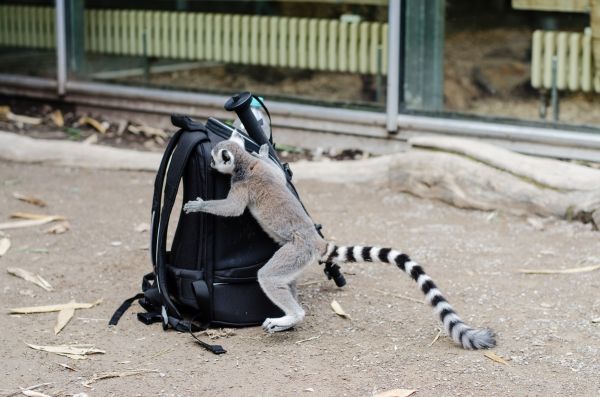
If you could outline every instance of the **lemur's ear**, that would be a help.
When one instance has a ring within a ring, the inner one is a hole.
[[[244,138],[240,132],[236,130],[234,130],[229,140],[234,142],[243,148],[244,148]]]
[[[222,150],[221,152],[221,156],[224,163],[226,163],[230,161],[231,160],[231,156],[229,152],[226,150]]]

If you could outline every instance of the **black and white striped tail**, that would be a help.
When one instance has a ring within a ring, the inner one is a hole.
[[[465,324],[445,298],[429,276],[425,274],[421,266],[411,260],[409,256],[390,248],[351,246],[337,246],[332,243],[328,243],[326,252],[321,258],[320,262],[368,262],[377,261],[396,265],[416,281],[428,301],[440,317],[445,330],[454,342],[466,349],[482,349],[492,347],[496,345],[494,332],[488,329],[475,329]]]

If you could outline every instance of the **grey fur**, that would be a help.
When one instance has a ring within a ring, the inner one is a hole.
[[[262,145],[259,155],[246,153],[243,137],[235,130],[231,138],[216,145],[212,150],[213,168],[222,173],[231,174],[231,189],[226,199],[205,201],[200,198],[186,203],[183,208],[186,213],[201,211],[221,216],[240,216],[246,207],[268,235],[279,244],[280,248],[258,273],[258,280],[264,292],[286,315],[279,318],[267,318],[262,325],[266,332],[282,331],[291,328],[303,320],[305,313],[297,300],[295,281],[305,267],[316,260],[322,263],[328,261],[341,262],[374,260],[388,263],[398,262],[399,251],[389,250],[396,255],[383,258],[362,257],[359,247],[339,247],[324,240],[317,232],[312,221],[299,202],[286,185],[285,174],[268,158],[268,146]],[[477,330],[464,324],[441,295],[435,296],[437,289],[431,293],[431,304],[444,315],[441,319],[453,340],[465,348],[484,348],[493,346],[495,342],[493,332],[486,330]],[[387,249],[373,248],[374,254]],[[420,284],[427,280],[414,278]],[[348,250],[353,252],[348,255]]]

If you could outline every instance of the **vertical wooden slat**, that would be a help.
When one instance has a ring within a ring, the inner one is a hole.
[[[32,20],[33,10],[31,6],[25,6],[24,9],[24,26],[25,36],[24,40],[25,42],[25,46],[29,47],[33,47],[33,25]]]
[[[232,25],[231,56],[231,62],[239,63],[242,57],[241,53],[240,42],[240,36],[241,24],[242,24],[240,15],[234,15],[232,18]]]
[[[318,48],[317,44],[318,30],[318,19],[310,19],[308,23],[308,68],[312,70],[316,69],[318,65]]]
[[[378,70],[378,47],[380,43],[379,36],[380,38],[380,25],[377,23],[371,23],[370,26],[371,33],[370,38],[369,52],[370,60],[370,66],[369,70],[371,74],[377,74]]]
[[[198,46],[196,40],[197,35],[196,31],[198,28],[196,24],[196,16],[199,14],[193,13],[184,14],[186,18],[187,36],[185,40],[187,49],[187,58],[193,60],[198,59]]]
[[[269,57],[268,45],[269,25],[269,17],[264,16],[260,18],[260,40],[259,49],[260,53],[259,62],[260,65],[268,65]]]
[[[107,32],[106,34],[107,29],[106,16],[107,10],[98,10],[98,24],[97,47],[97,52],[106,52],[106,40]]]
[[[187,16],[185,12],[177,12],[177,18],[178,22],[177,23],[178,32],[177,37],[177,49],[178,47],[177,56],[179,58],[189,58],[188,51],[187,29],[189,29],[188,24],[187,25],[188,20]]]
[[[345,22],[340,22],[339,25],[338,53],[338,60],[337,65],[339,71],[346,72],[348,69],[348,33],[349,23]]]
[[[31,28],[32,42],[32,46],[36,48],[41,48],[41,36],[40,34],[41,22],[39,18],[39,12],[41,7],[37,6],[31,7]]]
[[[204,39],[204,28],[205,30],[204,14],[198,13],[194,15],[195,32],[196,34],[195,42],[196,44],[196,59],[205,59],[204,48],[205,48]]]
[[[571,33],[569,39],[569,55],[568,88],[573,91],[577,90],[579,87],[579,63],[581,56],[581,35],[577,33]],[[533,72],[532,75],[532,85],[538,89],[539,85],[533,85]],[[534,66],[532,61],[532,71]],[[540,33],[541,36],[541,31],[535,31]]]
[[[169,32],[169,51],[167,56],[171,58],[179,58],[179,53],[178,20],[179,12],[169,12],[169,24],[168,28]]]
[[[170,12],[160,12],[160,31],[161,49],[157,56],[164,57],[170,57],[170,32],[169,28],[170,24]]]
[[[132,17],[135,21],[135,27],[136,28],[132,29],[130,38],[133,51],[134,54],[139,56],[143,54],[143,46],[142,44],[144,28],[145,11],[140,10],[133,13]]]
[[[268,64],[271,66],[276,66],[278,59],[278,35],[279,31],[278,26],[278,17],[270,17],[269,30],[269,60]]]
[[[7,10],[5,5],[0,5],[0,45],[5,46],[7,45],[8,32],[8,28],[7,19],[8,19]]]
[[[369,62],[368,64],[369,56],[368,48],[369,46],[369,22],[362,22],[360,25],[359,48],[359,72],[364,74],[368,72]]]
[[[327,39],[328,43],[328,70],[333,71],[337,70],[338,52],[337,54],[338,36],[339,22],[335,20],[330,20],[328,28],[328,35]]]
[[[544,65],[543,84],[544,88],[552,88],[552,58],[555,53],[555,48],[556,38],[555,32],[545,32],[544,39]]]
[[[586,28],[583,35],[582,44],[582,52],[581,79],[581,89],[585,92],[591,91],[592,87],[592,37],[590,28]]]
[[[121,16],[122,12],[118,10],[113,10],[111,13],[111,19],[113,23],[113,37],[112,35],[113,43],[114,53],[121,54],[122,52],[123,41],[122,40],[122,25]]]
[[[288,66],[293,67],[297,67],[298,65],[297,42],[298,44],[298,18],[289,18],[289,25],[288,46],[289,50],[288,59]]]
[[[204,59],[209,60],[214,60],[213,47],[214,20],[214,14],[206,14],[205,19],[205,26],[204,33],[205,31],[204,40],[205,45],[204,48]]]
[[[8,29],[8,11],[6,6],[4,5],[0,5],[0,45],[5,46],[7,46],[8,38],[9,34]]]
[[[568,47],[567,32],[559,32],[557,36],[557,88],[562,90],[566,88],[567,76],[567,45]]]
[[[531,85],[535,88],[540,88],[542,83],[542,68],[543,38],[543,34],[541,30],[535,30],[532,36],[532,44],[531,67]]]
[[[283,67],[288,66],[288,30],[289,18],[283,17],[279,17],[278,36],[278,61],[277,65]]]
[[[244,15],[241,19],[241,45],[240,52],[241,58],[240,60],[242,64],[250,64],[250,38],[251,34],[250,23],[250,16]]]
[[[213,32],[214,41],[213,39],[214,46],[213,49],[214,55],[214,59],[218,61],[222,61],[223,59],[223,14],[216,14],[214,19]]]
[[[16,23],[15,6],[6,6],[7,18],[7,29],[8,33],[7,38],[7,45],[12,46],[16,46]]]
[[[382,52],[382,64],[381,66],[383,75],[387,75],[388,65],[388,24],[386,23],[387,24],[382,24],[380,46],[381,44]]]
[[[223,54],[222,54],[224,62],[230,62],[232,57],[231,38],[232,26],[232,16],[226,13],[223,17],[223,39],[222,43],[223,49]]]
[[[107,49],[106,47],[107,53],[113,54],[116,53],[118,42],[116,38],[115,32],[117,23],[115,17],[115,10],[108,10],[106,16],[106,24],[107,28],[106,31]]]
[[[356,21],[349,24],[349,31],[348,54],[348,70],[354,73],[358,71],[358,29],[359,25]]]
[[[152,11],[146,11],[144,14],[144,30],[146,38],[147,52],[147,56],[153,56],[155,53],[157,44],[157,40],[155,31],[156,27],[155,23],[156,16],[156,12]],[[143,36],[140,39],[143,52]]]
[[[260,55],[259,48],[259,42],[260,20],[260,16],[252,16],[250,19],[250,27],[251,31],[250,40],[250,63],[254,65],[259,64]]]
[[[15,36],[16,34],[15,41],[16,46],[24,46],[24,37],[23,32],[24,28],[23,7],[19,6],[14,7],[15,11],[15,26]]]
[[[130,38],[130,32],[133,28],[133,24],[130,24],[129,14],[133,11],[123,10],[119,11],[120,19],[120,30],[118,39],[121,43],[121,54],[132,55],[131,43]]]
[[[326,70],[328,65],[327,52],[327,30],[328,20],[320,20],[318,26],[318,70]]]
[[[97,52],[98,50],[97,32],[98,26],[98,10],[88,10],[88,16],[85,23],[89,25],[88,35],[89,33],[89,51],[93,52]]]
[[[298,59],[297,66],[300,68],[306,68],[308,65],[308,55],[307,51],[308,39],[308,19],[303,18],[299,20],[298,33]]]
[[[47,48],[54,48],[56,41],[55,18],[55,7],[49,7],[46,11],[47,16],[46,17],[46,24],[48,31],[46,35],[47,44]]]

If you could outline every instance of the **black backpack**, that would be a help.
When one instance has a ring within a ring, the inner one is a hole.
[[[133,301],[138,300],[146,312],[137,314],[139,320],[147,324],[162,322],[164,329],[172,328],[181,332],[190,332],[211,326],[241,327],[259,325],[268,317],[280,317],[284,313],[270,301],[260,288],[257,279],[257,272],[273,255],[279,247],[261,228],[247,209],[240,217],[220,217],[203,213],[186,214],[181,212],[170,251],[167,250],[167,233],[169,221],[181,179],[183,183],[183,203],[201,197],[206,200],[222,199],[227,196],[230,185],[230,177],[217,172],[210,167],[211,150],[217,143],[230,137],[234,128],[214,118],[209,118],[205,126],[186,116],[172,115],[171,122],[180,128],[169,141],[156,176],[152,205],[151,248],[153,271],[143,277],[141,293],[125,301],[112,317],[109,324],[114,326]],[[247,109],[236,110],[248,132],[261,143],[269,143],[271,159],[283,169],[288,181],[288,186],[298,198],[297,192],[291,182],[292,173],[288,165],[281,163],[271,142],[266,139],[257,125],[251,125],[256,121]],[[341,286],[345,283],[336,265],[326,264],[325,269],[327,276]],[[260,144],[244,134],[246,151],[259,153]],[[221,346],[198,343],[217,354],[226,352]],[[245,93],[246,103],[250,93]],[[240,95],[232,98],[240,101]]]

